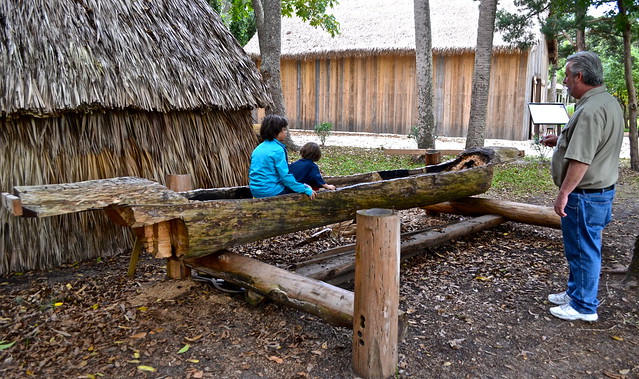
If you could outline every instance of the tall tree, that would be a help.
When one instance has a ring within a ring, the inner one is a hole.
[[[472,86],[470,118],[466,142],[466,148],[483,147],[484,143],[486,123],[488,100],[490,85],[490,73],[497,4],[497,0],[481,0],[479,7],[479,16],[477,34],[477,41],[475,55],[475,62]]]
[[[435,148],[436,132],[436,127],[434,119],[433,102],[433,92],[432,79],[433,77],[431,23],[430,19],[429,0],[414,0],[415,43],[416,49],[416,74],[417,100],[418,114],[416,127],[414,131],[418,146],[418,148]]]
[[[617,20],[617,26],[621,29],[623,37],[624,55],[624,70],[628,96],[628,121],[630,149],[631,155],[631,169],[635,171],[639,171],[639,150],[638,141],[637,118],[637,96],[633,77],[631,43],[632,43],[632,33],[630,20],[628,16],[628,7],[634,5],[634,1],[628,0],[617,0],[618,11]]]
[[[272,98],[273,104],[266,107],[265,111],[267,115],[274,114],[285,117],[286,115],[282,88],[281,83],[281,69],[280,65],[281,45],[281,4],[280,0],[252,0],[256,23],[261,57],[260,69],[262,76],[266,83]]]
[[[313,26],[323,28],[333,36],[339,32],[339,25],[334,16],[326,13],[327,9],[337,4],[337,0],[208,0],[218,12],[226,5],[226,10],[232,20],[250,20],[253,13],[259,42],[261,61],[260,70],[274,103],[265,109],[266,114],[275,114],[286,117],[286,113],[281,82],[281,68],[280,64],[281,46],[281,21],[282,15],[289,17],[296,15]],[[294,143],[289,133],[285,143],[290,150],[299,150],[299,146]]]

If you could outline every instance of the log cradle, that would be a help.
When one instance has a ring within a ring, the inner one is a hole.
[[[15,216],[32,217],[45,217],[69,213],[103,209],[113,221],[123,226],[131,227],[142,240],[146,251],[157,257],[176,257],[180,259],[192,259],[202,257],[234,246],[275,236],[353,219],[357,210],[372,208],[390,208],[398,210],[439,203],[483,193],[490,188],[492,177],[492,165],[517,159],[517,149],[497,147],[467,150],[451,161],[415,169],[382,171],[348,176],[325,178],[327,182],[336,186],[337,190],[320,192],[314,201],[302,194],[292,194],[256,199],[252,198],[248,187],[232,187],[175,192],[153,181],[134,177],[122,177],[73,183],[32,186],[15,186],[13,194],[2,193],[2,205]]]

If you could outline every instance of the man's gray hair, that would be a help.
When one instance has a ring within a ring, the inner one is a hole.
[[[573,75],[579,73],[581,73],[585,84],[592,86],[598,86],[602,85],[604,81],[603,74],[603,69],[601,61],[595,53],[588,51],[581,51],[569,56],[566,60],[567,63],[572,62],[570,70]]]

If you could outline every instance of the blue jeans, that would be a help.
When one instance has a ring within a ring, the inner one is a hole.
[[[599,193],[571,193],[568,197],[568,201],[565,209],[566,217],[562,217],[561,222],[565,254],[569,267],[569,274],[567,292],[571,299],[570,305],[577,311],[584,314],[591,314],[596,313],[599,302],[597,298],[599,279],[601,268],[601,237],[603,229],[611,221],[612,205],[615,189]]]

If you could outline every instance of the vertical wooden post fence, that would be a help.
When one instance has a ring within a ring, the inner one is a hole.
[[[397,367],[397,358],[399,291],[400,229],[399,215],[393,210],[381,209],[357,210],[357,218],[353,328],[353,369],[358,376],[368,379],[373,378],[388,378],[395,374]]]

